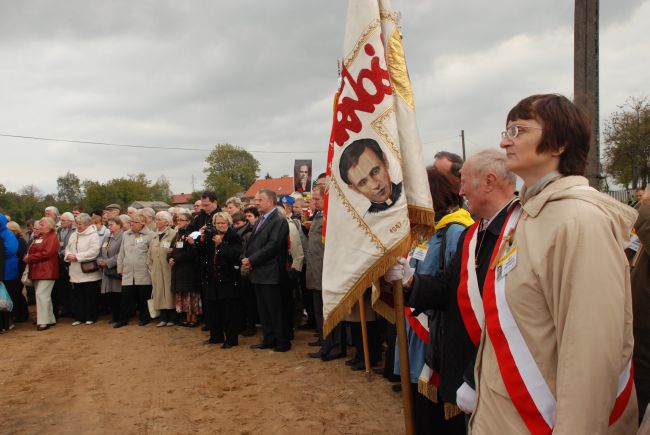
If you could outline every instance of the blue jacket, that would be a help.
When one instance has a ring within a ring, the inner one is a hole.
[[[14,234],[6,227],[7,221],[5,216],[0,213],[0,235],[2,239],[5,255],[5,267],[4,280],[7,281],[18,279],[18,260],[17,256],[18,248],[18,241]]]

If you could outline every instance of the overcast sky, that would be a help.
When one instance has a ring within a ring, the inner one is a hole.
[[[56,193],[56,178],[70,170],[82,179],[104,181],[143,171],[153,181],[163,174],[170,179],[174,193],[189,192],[202,187],[204,160],[215,144],[227,142],[250,150],[261,163],[260,176],[291,174],[294,159],[314,159],[314,174],[324,170],[331,120],[332,99],[337,83],[337,59],[341,58],[347,1],[290,0],[96,1],[9,0],[0,2],[0,134],[150,146],[198,148],[206,151],[159,150],[115,147],[0,137],[0,182],[12,191],[33,183],[45,193]],[[461,152],[459,132],[464,128],[468,153],[496,145],[508,111],[520,98],[539,92],[557,92],[572,97],[573,77],[573,0],[420,1],[392,0],[393,9],[401,12],[405,52],[414,91],[420,133],[427,164],[438,150]],[[600,71],[601,123],[630,96],[648,96],[650,0],[601,1],[600,20]]]

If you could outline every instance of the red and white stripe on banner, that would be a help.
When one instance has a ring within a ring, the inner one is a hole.
[[[482,297],[480,292],[476,270],[476,264],[475,251],[476,249],[479,221],[470,226],[465,237],[463,245],[461,275],[457,295],[458,305],[461,316],[469,336],[474,345],[478,347],[485,319]]]
[[[490,266],[486,277],[483,296],[486,319],[487,331],[494,348],[501,375],[514,406],[533,435],[542,434],[551,434],[555,425],[557,402],[541,373],[516,323],[506,299],[505,290],[505,276],[497,280],[495,268]],[[631,363],[629,363],[619,377],[616,402],[610,418],[610,426],[619,418],[626,406],[630,395],[633,382]],[[510,234],[517,224],[522,208],[518,205],[512,209],[502,230],[490,264],[494,264],[495,260],[502,250],[502,244],[507,242],[504,238],[504,234]]]

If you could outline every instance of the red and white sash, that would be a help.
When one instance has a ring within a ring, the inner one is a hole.
[[[483,295],[487,332],[494,348],[501,375],[511,400],[527,427],[533,435],[542,434],[551,434],[555,425],[557,402],[541,373],[516,323],[506,299],[505,290],[505,276],[497,279],[495,268],[491,266],[486,277]],[[609,420],[610,426],[621,416],[628,402],[633,384],[631,360],[618,379],[617,397]],[[491,262],[492,266],[501,253],[503,244],[508,242],[521,214],[521,206],[517,205],[510,212],[496,245]],[[504,233],[510,236],[504,238]]]
[[[459,285],[457,293],[457,300],[460,313],[466,329],[470,338],[476,347],[478,347],[485,319],[482,297],[480,292],[476,270],[476,260],[475,256],[479,221],[470,226],[465,237],[463,244],[461,273]]]

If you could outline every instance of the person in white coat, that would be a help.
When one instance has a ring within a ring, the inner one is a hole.
[[[71,324],[75,326],[82,323],[93,324],[97,319],[97,310],[101,279],[101,274],[96,260],[100,251],[100,241],[97,232],[93,226],[89,214],[81,213],[75,219],[77,231],[72,234],[65,249],[65,261],[70,263],[69,273],[73,291],[72,296],[75,321]]]

